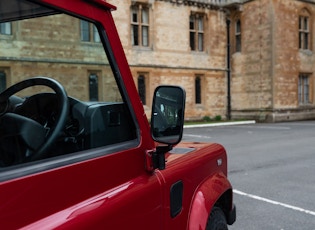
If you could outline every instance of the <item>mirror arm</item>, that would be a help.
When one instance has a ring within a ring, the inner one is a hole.
[[[153,166],[154,168],[158,168],[160,170],[164,170],[165,168],[165,162],[166,162],[165,158],[165,154],[171,150],[173,149],[172,145],[161,145],[163,146],[158,146],[157,145],[156,150],[152,155]]]

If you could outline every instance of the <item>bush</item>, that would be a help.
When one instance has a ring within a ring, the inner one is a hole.
[[[204,116],[202,120],[205,122],[210,122],[212,120],[211,117],[207,116]]]
[[[215,121],[221,121],[222,119],[221,115],[216,115],[218,116],[215,116],[214,120],[215,118]]]

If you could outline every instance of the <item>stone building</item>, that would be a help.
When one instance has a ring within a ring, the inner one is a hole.
[[[315,14],[315,1],[307,0],[255,0],[253,1],[245,1],[240,6],[238,11],[231,10],[229,16],[231,20],[231,37],[233,37],[234,49],[231,56],[232,66],[232,115],[234,118],[239,117],[255,118],[257,120],[274,122],[279,121],[307,119],[311,119],[315,118],[314,96],[314,70],[315,72],[314,57],[315,39],[313,35],[315,28],[314,18]],[[241,45],[236,45],[238,37],[241,37]]]
[[[186,91],[186,120],[197,120],[207,116],[237,119],[242,118],[273,122],[288,120],[311,119],[315,118],[314,73],[315,69],[314,58],[315,39],[313,35],[315,28],[315,0],[123,0],[106,0],[118,8],[113,14],[132,73],[146,112],[150,115],[151,100],[154,90],[158,85],[167,84],[181,85]],[[80,81],[93,81],[96,77],[100,77],[96,97],[102,98],[102,92],[106,91],[106,69],[110,66],[102,64],[107,60],[101,62],[97,56],[89,56],[92,51],[97,54],[102,47],[92,24],[78,20],[57,15],[53,22],[42,21],[43,26],[56,26],[56,34],[44,36],[52,36],[51,43],[42,45],[50,48],[50,58],[58,61],[55,79],[60,73],[78,77],[64,83],[69,90],[86,100],[92,99],[90,89],[81,87]],[[16,83],[28,67],[34,69],[33,76],[37,75],[34,65],[42,70],[50,63],[48,59],[32,60],[28,59],[28,53],[41,51],[40,47],[37,51],[28,50],[27,42],[42,35],[31,33],[33,24],[26,21],[20,24],[0,24],[0,91],[6,86]],[[62,37],[78,41],[75,47],[69,47],[65,44],[59,43]],[[25,46],[24,52],[18,59],[15,47]],[[85,64],[84,69],[76,69],[76,63],[81,63],[83,59]],[[64,20],[73,20],[70,26],[60,26]]]
[[[315,0],[137,0],[120,1],[110,0],[118,8],[114,15],[121,37],[134,77],[144,101],[145,107],[149,108],[153,89],[160,84],[180,84],[187,90],[187,111],[186,118],[193,119],[199,119],[205,116],[221,115],[222,117],[245,118],[272,122],[289,120],[310,119],[315,118],[314,93],[314,54],[313,50],[315,46],[314,32]]]
[[[120,96],[117,90],[113,88],[115,84],[111,84],[114,80],[107,58],[105,55],[98,33],[96,33],[96,28],[92,23],[73,17],[61,14],[43,18],[28,19],[21,21],[10,22],[1,24],[0,37],[0,92],[7,87],[27,78],[41,76],[53,78],[59,81],[66,89],[68,94],[74,97],[85,101],[90,100],[106,100],[117,101]],[[30,95],[37,89],[33,87],[21,92],[21,96]],[[52,30],[46,31],[36,29],[37,27],[44,28],[52,28]],[[34,43],[40,44],[34,49]],[[48,89],[42,89],[43,92]]]
[[[114,17],[134,78],[147,113],[151,110],[151,99],[155,88],[162,84],[174,84],[182,86],[186,91],[186,119],[200,119],[206,116],[213,117],[217,115],[225,117],[226,111],[226,14],[215,1],[159,1],[147,0],[133,1],[129,0],[125,1],[110,0],[109,2],[117,6],[117,10],[113,12]]]

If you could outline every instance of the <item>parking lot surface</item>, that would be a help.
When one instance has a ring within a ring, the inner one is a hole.
[[[270,230],[276,229],[281,230],[310,230],[315,229],[315,121],[302,121],[300,122],[293,122],[269,124],[248,124],[225,126],[202,127],[192,128],[185,128],[184,133],[183,141],[216,142],[222,144],[226,148],[228,157],[229,178],[234,188],[234,200],[237,207],[237,222],[228,228],[234,230],[238,229],[243,230],[267,229]]]

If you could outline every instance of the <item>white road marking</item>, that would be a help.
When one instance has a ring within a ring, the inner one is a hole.
[[[186,134],[183,135],[187,137],[200,138],[212,138],[210,136],[200,135]]]
[[[310,215],[315,216],[315,212],[313,211],[308,210],[298,207],[294,206],[279,202],[265,198],[258,196],[250,194],[237,190],[233,189],[233,192],[236,194],[244,196],[261,201],[272,204],[280,206],[296,211],[302,212]]]
[[[218,122],[202,124],[190,125],[184,125],[184,128],[191,128],[208,127],[222,126],[239,125],[254,124],[256,123],[255,120],[251,120],[249,121],[242,121],[226,122]]]
[[[239,126],[237,127],[244,128],[249,128],[260,129],[264,129],[279,130],[291,130],[291,127],[281,126],[252,126],[249,125],[245,126]]]

